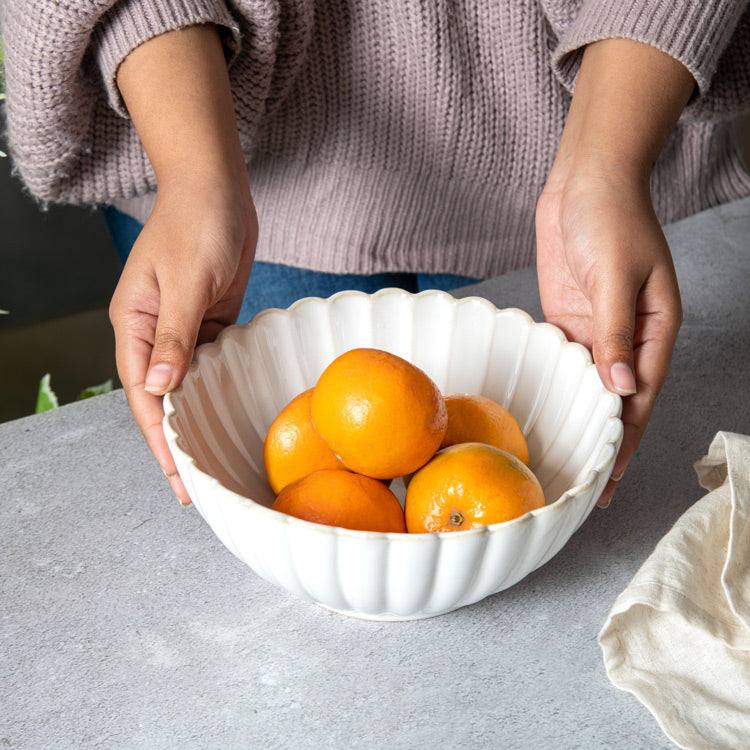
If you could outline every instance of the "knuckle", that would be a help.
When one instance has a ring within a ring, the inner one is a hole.
[[[153,325],[148,316],[124,308],[118,307],[110,310],[110,319],[115,333],[115,337],[134,338],[145,340],[150,340],[153,333]]]
[[[115,294],[111,300],[108,309],[109,320],[113,327],[117,326],[122,316],[122,311],[119,299]]]
[[[659,338],[668,339],[676,338],[683,322],[683,312],[681,304],[679,302],[665,311],[654,320],[654,329]]]
[[[646,429],[648,418],[643,422],[638,418],[631,418],[624,421],[623,426],[629,431],[631,440],[637,445],[640,441]]]
[[[187,335],[173,327],[162,327],[157,332],[154,341],[154,350],[162,358],[171,359],[184,358],[189,352],[191,347]]]
[[[168,300],[165,300],[169,306],[189,300],[192,306],[201,308],[203,310],[207,309],[219,299],[226,285],[223,267],[223,261],[219,258],[214,262],[197,264],[186,273],[176,274],[165,279],[164,286],[172,291]]]
[[[632,351],[633,345],[633,332],[631,328],[626,326],[619,326],[609,329],[603,336],[601,342],[601,348],[606,352],[613,352]]]
[[[207,276],[207,281],[204,287],[203,303],[206,308],[210,306],[215,300],[219,299],[223,292],[224,288],[227,284],[224,280],[227,276],[220,268],[211,268]]]

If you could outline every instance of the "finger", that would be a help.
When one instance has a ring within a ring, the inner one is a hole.
[[[603,509],[609,507],[621,480],[622,480],[632,453],[627,447],[623,452],[622,445],[619,452],[607,483],[597,502],[597,506]],[[625,442],[625,436],[622,441]]]
[[[592,295],[593,333],[593,356],[602,381],[608,389],[622,396],[629,396],[635,393],[637,388],[634,367],[634,357],[633,350],[636,302],[640,284],[612,270],[599,279]]]
[[[681,320],[679,292],[671,267],[655,271],[644,286],[641,303],[646,310],[655,310],[640,315],[636,332],[637,346],[634,353],[635,370],[638,377],[638,391],[623,401],[622,419],[624,427],[623,441],[612,471],[611,481],[606,488],[598,504],[609,501],[638,447],[651,417],[656,400],[667,376],[675,343]]]
[[[192,502],[189,496],[182,480],[178,473],[167,477],[167,479],[173,492],[177,497],[180,504],[185,507],[190,506]]]
[[[163,431],[162,422],[164,414],[161,397],[154,396],[146,392],[143,387],[143,382],[126,391],[127,396],[134,416],[140,427],[149,448],[157,460],[173,491],[182,505],[190,505],[191,501],[186,489],[179,475]]]
[[[622,450],[619,453],[609,479],[601,495],[597,502],[597,506],[603,509],[607,508],[610,504],[627,467],[626,461],[628,460]]]
[[[617,488],[617,483],[614,479],[610,479],[607,483],[597,503],[597,507],[604,509],[608,508],[611,503],[614,494]]]
[[[623,409],[621,418],[624,425],[623,440],[619,451],[609,480],[597,503],[598,507],[607,508],[640,442],[651,414],[656,396],[651,390],[641,386],[639,392],[623,401]],[[641,351],[639,348],[636,352],[636,370],[641,359]]]
[[[170,279],[160,285],[160,305],[152,349],[144,386],[148,393],[160,396],[173,390],[183,380],[191,361],[201,323],[207,307],[208,295],[208,287],[199,279],[187,284],[182,280]]]
[[[179,476],[162,430],[163,409],[161,398],[152,395],[144,390],[146,372],[151,352],[151,334],[154,325],[152,317],[145,314],[134,314],[129,317],[113,309],[112,320],[115,333],[117,369],[133,415],[147,443],[182,505],[190,505],[190,498]]]

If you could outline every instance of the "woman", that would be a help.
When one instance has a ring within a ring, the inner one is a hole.
[[[182,381],[196,342],[212,338],[247,306],[286,303],[294,296],[392,284],[420,285],[418,274],[449,274],[423,283],[448,285],[504,272],[531,263],[535,246],[544,316],[590,348],[605,385],[624,396],[625,439],[602,503],[606,506],[639,441],[670,363],[681,314],[677,283],[660,222],[750,193],[750,182],[731,143],[731,118],[749,103],[750,17],[739,0],[583,0],[478,0],[392,3],[385,0],[84,0],[52,5],[41,0],[6,0],[4,15],[10,139],[17,166],[32,192],[42,200],[113,204],[145,224],[128,258],[111,306],[119,372],[136,420],[181,502],[189,502],[161,433],[161,396]],[[254,257],[257,270],[247,288]]]

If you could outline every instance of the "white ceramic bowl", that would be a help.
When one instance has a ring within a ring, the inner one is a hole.
[[[250,324],[228,328],[214,343],[201,347],[182,387],[166,398],[164,428],[171,451],[194,505],[227,548],[263,578],[304,598],[348,615],[381,620],[414,619],[438,615],[475,602],[511,586],[555,555],[589,514],[609,477],[622,436],[620,399],[605,389],[586,349],[568,341],[556,326],[536,323],[518,309],[499,310],[482,298],[455,299],[444,292],[428,291],[415,295],[391,288],[372,295],[346,291],[327,299],[305,298],[285,310],[263,310]],[[518,420],[529,442],[531,466],[544,489],[547,505],[511,521],[463,532],[415,534],[361,532],[311,523],[269,509],[274,498],[265,478],[262,456],[263,438],[276,413],[295,395],[314,385],[321,372],[336,356],[354,347],[373,347],[393,352],[424,369],[444,393],[480,393],[502,403]]]

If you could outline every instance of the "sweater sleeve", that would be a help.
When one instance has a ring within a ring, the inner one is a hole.
[[[116,77],[119,66],[135,48],[152,38],[166,32],[193,25],[210,23],[219,26],[230,62],[239,51],[240,41],[239,27],[229,13],[223,0],[120,0],[100,20],[92,33],[92,52],[100,70],[110,105],[120,116],[127,117],[127,111],[116,83]]]
[[[314,19],[314,0],[178,0],[0,0],[0,23],[4,45],[7,101],[6,106],[8,141],[15,168],[32,194],[43,201],[77,203],[107,203],[114,199],[142,195],[156,189],[156,177],[136,131],[126,113],[115,84],[116,68],[134,47],[161,32],[199,23],[216,23],[223,32],[228,54],[233,59],[229,74],[244,153],[251,154],[258,127],[276,101],[281,100],[304,61]]]
[[[750,13],[747,0],[678,0],[672,3],[661,0],[585,0],[575,3],[546,0],[547,11],[552,6],[578,6],[573,12],[552,14],[551,25],[557,25],[558,43],[552,54],[552,64],[557,77],[568,90],[573,90],[585,45],[608,38],[625,38],[651,45],[678,60],[690,71],[697,84],[697,92],[688,109],[697,118],[731,115],[750,106]]]

